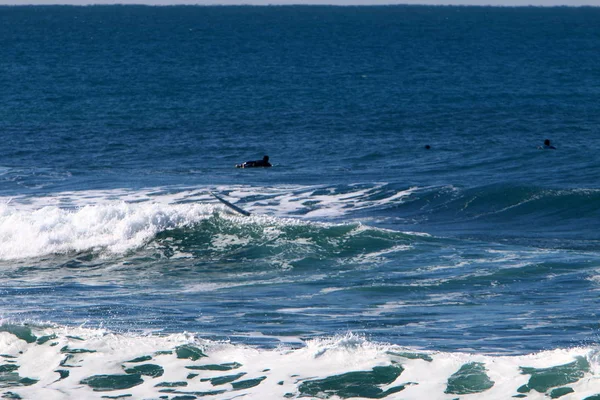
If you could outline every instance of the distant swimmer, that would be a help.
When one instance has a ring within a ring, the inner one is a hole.
[[[431,147],[430,145],[425,145],[424,148],[428,150],[432,148]]]
[[[265,155],[262,160],[251,161],[247,161],[241,164],[237,164],[236,167],[239,168],[248,168],[265,167],[269,167],[273,166],[269,163],[269,156]]]
[[[544,146],[542,147],[537,147],[540,149],[556,149],[551,143],[549,139],[545,139],[544,142]]]

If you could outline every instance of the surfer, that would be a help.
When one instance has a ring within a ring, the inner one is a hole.
[[[269,163],[269,156],[265,155],[262,160],[248,161],[245,162],[241,164],[237,164],[236,167],[239,168],[244,168],[265,167],[269,167],[273,166]]]
[[[551,143],[549,139],[545,139],[544,141],[544,145],[543,147],[539,147],[539,149],[556,149]]]

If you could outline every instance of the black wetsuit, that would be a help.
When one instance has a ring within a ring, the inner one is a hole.
[[[239,168],[244,168],[263,167],[269,167],[273,166],[267,161],[263,160],[257,160],[253,161],[247,161],[237,166]]]

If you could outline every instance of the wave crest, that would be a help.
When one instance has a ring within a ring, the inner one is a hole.
[[[166,230],[190,226],[207,217],[214,211],[215,206],[203,204],[188,204],[168,206],[157,204],[128,204],[124,202],[117,202],[103,205],[87,205],[74,210],[64,209],[52,206],[32,211],[16,209],[7,204],[0,205],[0,259],[6,260],[39,257],[51,254],[58,254],[87,251],[113,253],[122,253],[142,246],[153,238],[158,233]]]

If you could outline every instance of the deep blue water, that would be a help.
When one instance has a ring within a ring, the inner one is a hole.
[[[600,134],[600,8],[392,7],[237,7],[51,6],[47,7],[0,7],[0,315],[8,326],[106,329],[113,333],[172,335],[188,332],[197,340],[229,340],[243,352],[243,343],[268,352],[281,343],[297,343],[358,336],[367,342],[447,354],[530,356],[540,351],[589,351],[580,376],[594,376],[600,281]],[[213,190],[254,215],[248,218],[234,215],[208,193]],[[270,155],[271,169],[235,169],[234,164]],[[529,382],[530,388],[549,395],[552,387],[576,382],[558,379],[546,389]],[[258,389],[249,396],[282,398],[270,389]],[[594,385],[576,389],[578,399],[594,394]],[[486,392],[481,387],[458,393],[449,383],[446,395]],[[292,395],[321,396],[298,384]],[[73,377],[60,383],[67,392],[80,387]],[[504,398],[515,393],[493,389],[489,398]],[[550,356],[542,366],[567,364]],[[41,396],[35,385],[20,395]],[[538,149],[549,138],[557,150]],[[423,395],[406,389],[406,399]]]

